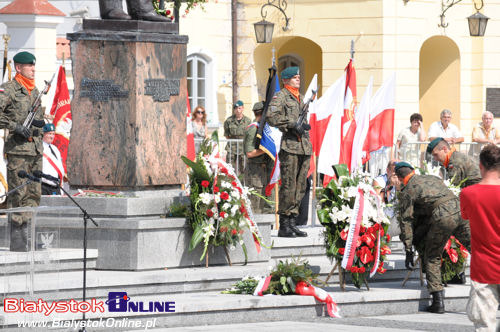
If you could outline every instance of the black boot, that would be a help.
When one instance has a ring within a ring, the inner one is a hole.
[[[307,233],[300,230],[296,225],[296,217],[292,216],[290,216],[289,221],[289,225],[290,229],[294,232],[297,237],[307,237],[308,235]]]
[[[130,20],[131,16],[127,15],[123,10],[122,5],[122,0],[99,0],[99,5],[101,18],[106,19],[126,20]]]
[[[432,313],[437,313],[442,314],[445,312],[444,303],[444,297],[442,289],[441,291],[438,291],[431,293],[432,297],[432,302],[431,306],[428,307],[427,311],[431,312]]]
[[[27,222],[20,225],[14,222],[11,222],[10,237],[10,251],[17,252],[28,252],[28,233]]]
[[[133,19],[138,20],[150,21],[165,22],[172,22],[169,18],[162,16],[156,13],[152,4],[151,0],[126,0],[129,14],[131,15]]]
[[[278,237],[288,237],[295,238],[296,236],[292,229],[290,229],[290,224],[289,217],[284,215],[280,215],[280,225],[278,233]]]

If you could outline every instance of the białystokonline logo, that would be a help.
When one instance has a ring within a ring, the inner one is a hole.
[[[108,292],[108,299],[105,303],[108,307],[108,312],[175,312],[175,301],[151,301],[147,302],[141,301],[132,301],[130,297],[127,294],[127,292]]]

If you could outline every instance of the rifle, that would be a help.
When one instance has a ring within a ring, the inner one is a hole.
[[[308,101],[306,102],[301,110],[295,127],[297,128],[302,127],[306,120],[307,120],[307,116],[309,109],[310,103],[315,100],[317,96],[317,92],[319,91],[319,84],[316,90],[312,90],[312,94]],[[301,141],[300,135],[296,134],[299,141]]]
[[[36,99],[31,106],[30,110],[26,118],[23,123],[23,126],[29,129],[30,129],[33,121],[34,120],[41,105],[41,99],[42,95],[46,95],[48,92],[51,86],[53,80],[55,76],[55,72],[52,77],[49,81],[44,80],[45,84],[45,86],[41,93],[40,92]],[[28,141],[32,142],[32,137],[28,137]]]

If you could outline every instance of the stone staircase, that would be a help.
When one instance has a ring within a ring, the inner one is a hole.
[[[166,327],[219,324],[258,321],[298,320],[325,315],[325,306],[317,302],[313,297],[299,296],[271,296],[257,297],[246,295],[231,295],[221,294],[222,290],[228,288],[245,276],[266,275],[278,260],[289,259],[292,255],[307,259],[321,280],[325,280],[332,268],[332,263],[325,257],[321,227],[305,229],[310,235],[306,238],[285,239],[277,237],[274,230],[271,234],[274,245],[271,251],[271,259],[266,262],[254,262],[244,266],[240,264],[211,266],[205,269],[203,261],[199,267],[159,269],[136,271],[96,270],[97,250],[88,250],[87,299],[94,298],[106,302],[109,292],[126,292],[131,301],[168,301],[175,302],[175,313],[153,312],[119,312],[87,313],[86,318],[95,320],[123,318],[145,322],[155,319],[155,327]],[[420,287],[418,272],[414,271],[405,287],[401,286],[402,280],[407,276],[401,242],[394,238],[392,244],[392,252],[386,265],[387,271],[384,275],[377,274],[369,280],[370,292],[363,288],[359,290],[348,284],[345,291],[340,290],[337,272],[330,279],[328,285],[322,287],[330,293],[339,306],[342,317],[412,313],[422,310],[429,302],[429,296],[424,287]],[[10,253],[0,250],[0,263],[5,266],[0,275],[0,297],[42,298],[49,301],[58,300],[82,299],[82,271],[77,262],[81,264],[82,250],[66,249],[49,249],[59,251],[52,256],[60,258],[58,265],[53,258],[45,269],[39,268],[34,275],[34,288],[31,296],[26,289],[28,275],[22,267],[22,259],[8,259]],[[0,326],[7,331],[20,331],[16,323],[21,320],[49,321],[53,318],[34,314],[4,313],[3,298],[0,307]],[[469,290],[469,285],[450,285],[446,290],[446,310],[464,310]],[[82,314],[60,313],[57,318],[63,320],[80,319]],[[40,251],[39,257],[37,266],[43,266],[43,258],[51,255]],[[51,330],[70,330],[64,328]],[[110,330],[97,328],[91,330]]]

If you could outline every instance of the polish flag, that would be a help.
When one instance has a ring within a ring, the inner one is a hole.
[[[192,117],[190,105],[188,96],[186,96],[187,113],[186,120],[187,148],[187,158],[193,161],[194,161],[196,157],[195,146],[193,128],[192,121]]]
[[[72,119],[69,90],[68,89],[64,67],[60,65],[58,72],[57,84],[51,109],[50,114],[54,116],[53,123],[55,127],[55,135],[53,143],[58,149],[60,151],[65,174],[67,171],[66,163],[71,129],[72,125]]]
[[[351,170],[354,170],[358,168],[362,167],[363,161],[366,161],[366,153],[363,149],[364,143],[366,139],[369,127],[370,120],[370,116],[372,97],[372,93],[373,77],[370,77],[370,80],[362,99],[359,107],[355,115],[356,126],[356,130],[353,142],[352,149],[351,166]]]
[[[344,103],[344,112],[341,121],[342,130],[341,137],[340,155],[339,164],[346,164],[350,170],[351,162],[352,147],[356,129],[356,122],[354,116],[357,104],[356,75],[355,69],[353,65],[353,61],[351,58],[345,70],[346,74],[346,81]]]
[[[344,111],[344,102],[345,82],[346,76],[342,75],[325,93],[315,104],[314,108],[317,121],[321,121],[328,118],[327,126],[323,134],[317,136],[322,136],[321,144],[316,148],[319,150],[318,157],[318,172],[328,176],[333,177],[334,173],[332,166],[339,163],[341,128],[341,118]],[[315,144],[319,144],[317,140]]]
[[[369,153],[377,150],[383,147],[391,147],[393,143],[394,129],[395,92],[395,72],[383,84],[372,98],[372,104],[370,114],[369,128],[363,149]]]

